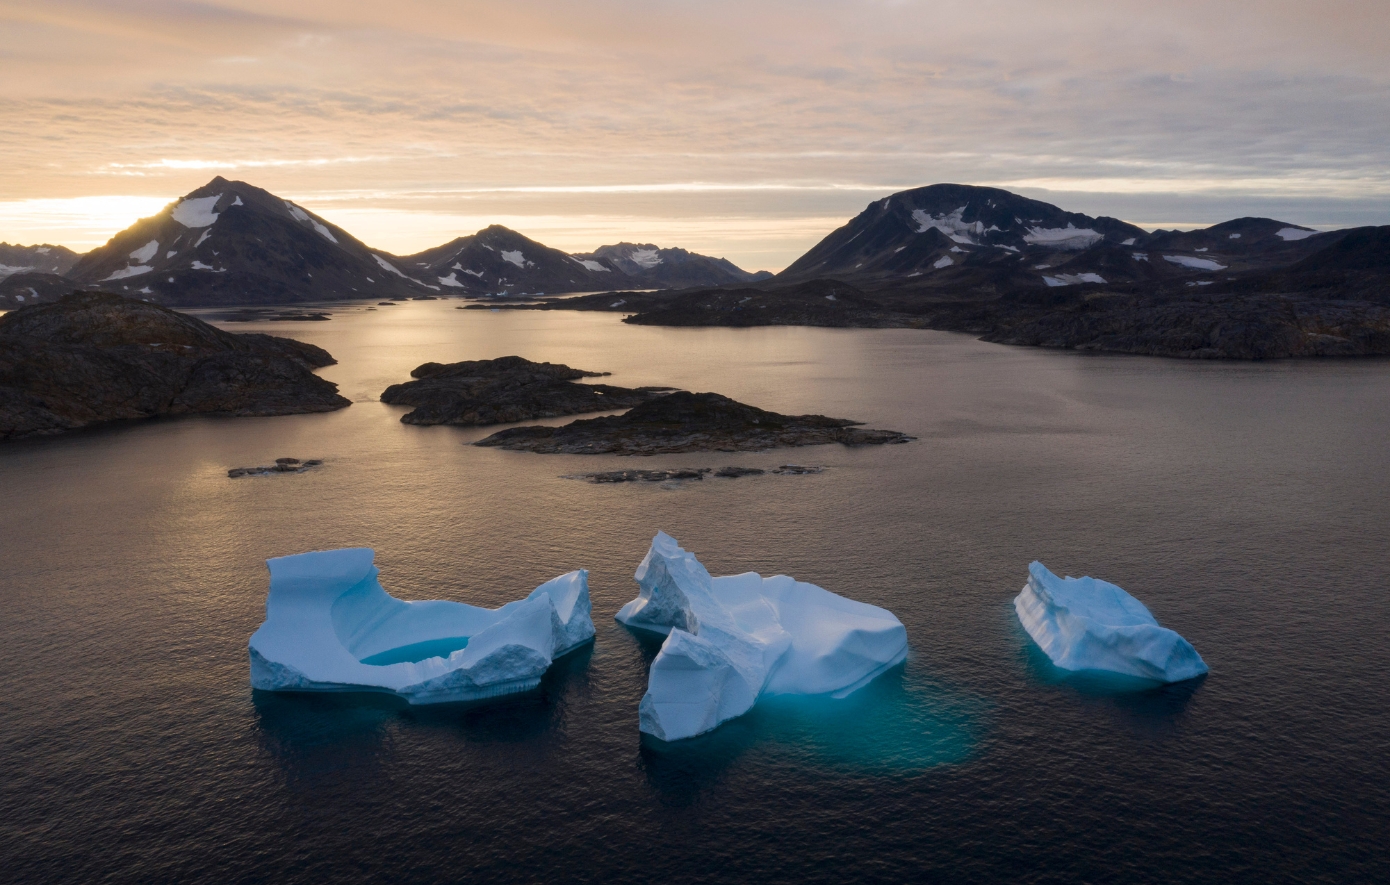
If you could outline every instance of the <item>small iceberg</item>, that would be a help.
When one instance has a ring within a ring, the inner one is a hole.
[[[523,692],[536,687],[553,660],[594,637],[586,570],[576,570],[545,583],[524,599],[493,610],[450,601],[407,602],[390,596],[378,581],[371,548],[349,548],[268,559],[271,576],[266,619],[249,641],[251,684],[256,689],[287,691],[375,691],[395,694],[413,704],[465,701]]]
[[[890,611],[833,594],[821,588],[782,575],[766,578],[752,572],[713,579],[696,557],[663,532],[658,532],[636,573],[641,593],[618,612],[617,619],[627,626],[668,634],[650,669],[648,689],[639,706],[640,730],[666,742],[697,736],[747,712],[761,694],[846,696],[907,657],[906,629]]]
[[[1117,585],[1088,577],[1060,579],[1038,561],[1030,564],[1028,581],[1013,603],[1024,629],[1056,666],[1069,671],[1103,671],[1167,683],[1184,681],[1207,673],[1209,669],[1192,645],[1174,631],[1161,627],[1144,605]]]

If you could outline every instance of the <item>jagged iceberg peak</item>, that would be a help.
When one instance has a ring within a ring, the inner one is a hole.
[[[524,599],[493,609],[446,601],[407,602],[390,596],[378,582],[373,549],[348,548],[268,559],[271,577],[266,620],[250,639],[251,683],[256,689],[300,691],[373,691],[393,693],[414,704],[474,700],[534,689],[553,660],[594,637],[586,570],[573,571],[542,584]]]
[[[846,696],[907,657],[906,630],[888,610],[842,597],[783,575],[766,578],[751,572],[733,576],[711,577],[700,561],[664,532],[657,533],[636,573],[640,594],[619,611],[616,619],[629,626],[668,634],[649,672],[649,687],[639,706],[640,730],[668,742],[696,736],[748,711],[761,693]]]
[[[1059,578],[1036,560],[1029,567],[1029,580],[1015,600],[1015,610],[1026,631],[1057,667],[1070,671],[1102,671],[1169,683],[1190,679],[1208,673],[1208,667],[1192,645],[1175,631],[1162,627],[1141,602],[1116,585],[1089,577]]]

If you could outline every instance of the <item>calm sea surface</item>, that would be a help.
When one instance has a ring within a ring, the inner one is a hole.
[[[298,337],[329,349],[340,363],[323,371],[355,404],[339,413],[272,418],[159,420],[0,446],[0,879],[19,882],[1142,882],[1371,882],[1390,874],[1390,362],[1197,363],[1006,348],[951,334],[900,330],[670,329],[625,326],[607,314],[460,311],[443,301],[337,309],[331,322],[226,326]],[[492,706],[411,709],[383,697],[264,694],[249,689],[246,641],[263,618],[267,557],[357,544],[375,548],[384,586],[396,596],[498,605],[571,568],[589,568],[597,642],[556,665],[539,693]],[[669,531],[716,573],[784,573],[893,610],[908,627],[909,662],[847,700],[768,701],[704,739],[663,747],[640,739],[636,712],[655,647],[614,623],[613,613],[637,591],[631,575],[657,529]],[[615,385],[665,384],[720,393],[775,411],[851,417],[921,437],[910,445],[660,457],[548,456],[469,447],[489,430],[409,427],[375,397],[419,363],[515,355],[611,372]],[[1019,628],[1010,605],[1035,557],[1060,574],[1099,576],[1125,587],[1195,645],[1212,669],[1202,682],[1122,696],[1059,678]],[[823,474],[598,487],[560,475],[637,466],[774,466],[789,462],[830,467]],[[327,460],[313,473],[229,480],[227,468],[269,463],[279,455]]]

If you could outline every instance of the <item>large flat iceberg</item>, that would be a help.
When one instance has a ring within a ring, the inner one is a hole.
[[[659,531],[635,575],[641,593],[618,612],[617,619],[628,626],[668,634],[650,669],[648,689],[639,707],[640,730],[666,741],[694,737],[748,711],[761,693],[846,696],[907,657],[906,630],[888,610],[843,598],[819,587],[780,575],[763,579],[758,573],[712,578],[697,558]]]
[[[1015,600],[1015,610],[1026,631],[1057,667],[1071,671],[1102,671],[1164,682],[1179,682],[1208,673],[1208,667],[1190,643],[1174,631],[1161,627],[1144,605],[1117,585],[1091,578],[1059,578],[1038,561],[1029,566],[1029,580]]]
[[[251,681],[255,689],[297,691],[374,691],[392,693],[416,704],[474,700],[534,689],[554,659],[594,637],[586,570],[577,570],[548,581],[523,599],[493,610],[450,601],[408,602],[389,596],[378,581],[371,548],[349,548],[268,559],[271,577],[266,620],[250,639]]]

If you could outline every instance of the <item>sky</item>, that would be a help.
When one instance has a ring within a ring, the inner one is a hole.
[[[779,270],[875,199],[907,188],[945,181],[1003,187],[1077,211],[1116,216],[1147,228],[1200,226],[1243,215],[1264,215],[1319,228],[1390,222],[1390,5],[1382,0],[1205,0],[1031,0],[794,0],[647,0],[643,2],[264,0],[0,0],[0,240],[88,248],[221,173],[299,202],[377,248],[406,255],[498,222],[568,252],[620,241],[651,242],[729,258],[744,268]]]

